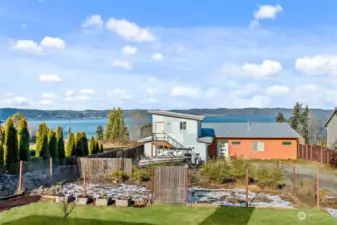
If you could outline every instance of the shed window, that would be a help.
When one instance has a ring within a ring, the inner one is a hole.
[[[232,145],[240,145],[242,143],[239,141],[234,141],[233,140]]]
[[[180,130],[186,130],[186,122],[180,122]]]
[[[289,146],[293,145],[292,144],[292,142],[282,142],[282,145]]]
[[[252,150],[255,151],[264,151],[264,142],[253,142],[252,145]]]

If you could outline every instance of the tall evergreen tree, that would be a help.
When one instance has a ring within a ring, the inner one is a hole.
[[[293,113],[289,120],[291,126],[294,130],[299,131],[299,130],[301,123],[301,118],[303,110],[302,108],[302,104],[301,104],[297,102],[294,107],[293,109]]]
[[[105,138],[105,140],[110,141],[124,141],[128,139],[128,134],[124,119],[124,114],[122,110],[120,108],[116,109],[114,108],[109,112],[108,121],[104,134]]]
[[[103,140],[104,130],[103,125],[102,127],[101,125],[97,127],[96,132],[96,138],[97,140],[101,140],[102,141]]]
[[[300,118],[301,128],[300,133],[305,140],[305,143],[308,144],[309,144],[309,109],[307,104]]]
[[[38,157],[42,157],[46,159],[48,159],[50,158],[48,142],[48,128],[46,124],[44,123],[40,123],[38,127],[37,133],[36,136],[36,156]]]
[[[98,154],[99,152],[99,144],[96,139],[95,142],[94,154]]]
[[[88,140],[85,132],[81,132],[80,135],[81,135],[81,139],[83,147],[83,156],[87,156],[89,153],[88,144]]]
[[[286,122],[287,122],[286,118],[284,117],[283,113],[279,112],[277,116],[276,117],[276,122],[281,122],[279,123]]]
[[[19,123],[18,128],[18,140],[19,156],[20,160],[25,161],[29,161],[30,159],[29,142],[30,138],[27,121],[26,118],[22,117]]]
[[[23,114],[20,112],[16,112],[18,113],[13,114],[11,117],[13,121],[14,127],[17,129],[22,118],[25,118]],[[27,126],[28,128],[28,125]]]
[[[1,167],[4,163],[4,140],[5,136],[4,129],[1,125],[0,127],[0,165]]]
[[[99,151],[101,153],[105,152],[104,151],[104,147],[102,142],[100,142]]]
[[[51,158],[55,159],[59,158],[58,153],[58,151],[57,146],[58,148],[57,142],[56,135],[54,131],[54,129],[50,129],[48,135],[48,139],[49,153]]]
[[[14,126],[13,121],[11,117],[10,116],[7,120],[5,127],[5,131],[4,148],[4,161],[7,165],[8,164],[14,163],[19,161],[19,154],[18,145],[17,132]]]
[[[76,156],[83,156],[84,151],[82,139],[82,136],[78,131],[75,136],[75,152]]]
[[[89,149],[89,155],[91,155],[95,153],[95,140],[93,136],[90,138]]]
[[[75,144],[74,135],[71,131],[68,135],[67,141],[66,144],[65,157],[69,157],[75,155]]]
[[[64,142],[63,129],[59,126],[58,125],[56,134],[57,144],[58,154],[59,158],[65,158],[65,149]]]

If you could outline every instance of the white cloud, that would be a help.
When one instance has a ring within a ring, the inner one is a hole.
[[[114,61],[113,61],[112,65],[116,67],[125,68],[123,69],[131,70],[132,68],[133,67],[131,62],[123,60],[116,60]]]
[[[296,59],[295,66],[296,70],[297,70],[307,75],[327,75],[325,74],[332,75],[337,75],[337,56],[335,55],[316,55],[318,56],[310,57],[305,57]]]
[[[81,91],[80,89],[80,94],[88,95],[92,95],[96,93],[96,91],[92,89],[82,89]]]
[[[156,53],[152,55],[152,58],[155,60],[159,61],[163,59],[163,55],[160,53]]]
[[[114,32],[123,38],[127,40],[139,42],[151,42],[156,40],[156,37],[147,29],[139,27],[137,24],[130,22],[124,19],[120,19],[120,20],[114,18],[110,18],[106,23],[106,26],[109,30]]]
[[[38,54],[42,52],[42,46],[41,48],[38,44],[31,40],[17,40],[15,44],[13,45],[12,49],[15,50],[25,52],[33,53]]]
[[[7,93],[6,92],[5,97],[9,98],[10,97],[14,97],[16,95],[13,93]]]
[[[88,17],[87,17],[83,23],[82,23],[81,27],[85,28],[88,27],[102,28],[102,27],[104,23],[100,15],[92,15]]]
[[[280,85],[271,85],[273,86],[269,86],[266,90],[267,95],[274,96],[279,96],[289,93],[290,89],[286,86]]]
[[[134,96],[126,91],[127,90],[121,89],[115,89],[111,91],[108,91],[108,96],[115,97],[123,100],[126,99],[133,99],[134,97]]]
[[[74,95],[76,93],[72,90],[68,90],[65,94],[66,97],[69,97]]]
[[[251,21],[251,27],[254,27],[259,25],[259,20],[268,19],[275,19],[277,14],[283,11],[283,7],[281,5],[277,4],[278,5],[259,5],[258,10],[254,12],[254,19],[255,20]]]
[[[43,99],[45,100],[40,100],[39,103],[43,105],[49,105],[47,106],[52,105],[53,105],[53,102],[52,101],[48,99]]]
[[[58,75],[44,74],[39,76],[39,80],[42,82],[50,83],[61,82],[62,80]]]
[[[126,46],[124,47],[123,47],[121,51],[123,54],[130,55],[137,53],[137,49],[136,47]]]
[[[3,101],[6,101],[4,102],[11,106],[26,106],[30,104],[28,99],[26,97],[18,96],[12,96],[14,97],[7,98]]]
[[[58,96],[54,93],[43,93],[42,96],[42,98],[58,98]]]
[[[270,104],[270,100],[269,97],[261,95],[256,95],[250,100],[249,107],[254,107],[259,108],[266,107]]]
[[[55,37],[49,37],[47,36],[46,38],[45,36],[41,42],[41,46],[48,48],[52,48],[63,49],[65,48],[65,41],[59,38]]]
[[[171,92],[171,95],[179,97],[198,98],[199,96],[199,91],[196,89],[191,87],[187,87],[177,86],[173,88]]]
[[[91,99],[91,97],[86,95],[80,95],[76,96],[69,96],[64,99],[67,101],[86,101]]]
[[[282,70],[282,67],[280,63],[276,61],[266,60],[265,60],[261,63],[263,64],[259,64],[245,63],[242,68],[243,71],[246,75],[250,75],[258,78],[261,77],[269,77],[276,76],[280,74]]]
[[[159,79],[155,77],[152,77],[148,78],[148,81],[151,82],[157,82],[158,80]]]

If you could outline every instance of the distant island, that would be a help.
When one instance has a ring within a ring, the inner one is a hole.
[[[29,119],[37,120],[60,119],[79,119],[102,118],[106,118],[110,110],[85,110],[81,111],[69,110],[46,110],[30,109],[8,108],[0,108],[0,118],[3,120],[17,112],[21,112]],[[253,108],[231,109],[226,108],[208,109],[202,109],[194,108],[196,109],[174,110],[169,110],[171,111],[198,115],[213,116],[236,116],[240,117],[253,116],[275,116],[279,113],[283,113],[287,117],[291,116],[292,112],[292,109],[282,108]],[[314,109],[310,109],[311,116],[316,118],[320,120],[326,120],[331,114],[333,110]],[[135,109],[133,110],[124,110],[125,116],[128,117],[131,112],[135,112],[147,114],[147,110],[141,109]]]

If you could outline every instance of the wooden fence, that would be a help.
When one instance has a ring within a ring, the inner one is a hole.
[[[329,164],[331,158],[333,153],[336,151],[334,150],[333,150],[319,146],[309,145],[308,144],[304,145],[299,144],[298,151],[298,159],[302,159],[312,161],[316,161],[325,164]]]
[[[144,150],[144,146],[142,145],[139,146],[131,148],[113,148],[108,151],[102,152],[104,153],[99,153],[94,155],[86,156],[86,158],[130,158],[137,161],[140,160],[140,156],[143,154]]]
[[[87,180],[92,181],[99,181],[104,179],[106,175],[111,175],[113,171],[119,170],[123,170],[131,179],[132,171],[132,159],[126,158],[80,158],[79,164],[81,173],[81,177],[85,171],[86,178]]]
[[[182,166],[160,166],[154,167],[153,174],[154,178],[153,189],[153,193],[154,201],[161,204],[183,204],[187,203],[188,181],[188,169]]]

